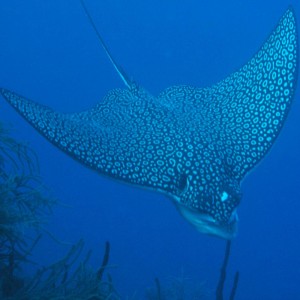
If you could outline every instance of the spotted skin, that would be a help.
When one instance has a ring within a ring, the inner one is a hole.
[[[210,216],[216,222],[224,226],[230,222],[230,218],[241,199],[240,184],[245,175],[264,157],[273,144],[287,116],[295,92],[297,72],[297,55],[298,49],[295,17],[292,9],[288,9],[273,32],[255,56],[239,70],[220,82],[208,88],[197,88],[190,86],[175,86],[168,88],[156,98],[139,86],[132,84],[129,89],[116,89],[109,92],[103,101],[90,110],[72,114],[62,114],[33,102],[5,89],[1,90],[3,97],[32,125],[51,142],[77,160],[100,173],[121,181],[162,192],[168,195],[177,203],[193,211]]]

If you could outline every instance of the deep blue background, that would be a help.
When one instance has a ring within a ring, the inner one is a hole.
[[[157,275],[164,284],[170,278],[183,276],[193,283],[206,281],[208,288],[213,294],[223,256],[225,241],[200,234],[181,217],[170,202],[164,196],[117,183],[104,178],[85,168],[55,148],[40,136],[2,100],[0,104],[0,120],[14,125],[14,135],[30,144],[40,158],[41,171],[46,185],[52,189],[55,196],[70,207],[59,206],[50,220],[48,228],[57,238],[73,243],[83,236],[87,247],[95,250],[92,263],[99,266],[105,240],[111,240],[111,263],[119,266],[111,271],[117,288],[124,298],[137,292],[137,299],[143,299],[145,287],[154,286],[154,279]],[[153,94],[157,94],[166,87],[176,84],[207,86],[222,79],[248,61],[263,43],[289,4],[293,4],[296,14],[300,19],[300,1],[276,0],[227,1],[167,0],[162,1],[114,0],[107,1],[85,0],[97,25],[115,58],[132,77]],[[0,0],[0,85],[61,111],[70,112],[86,109],[98,102],[110,89],[123,86],[101,47],[78,1]],[[300,299],[300,158],[299,154],[300,138],[300,105],[298,88],[294,105],[284,128],[272,151],[263,161],[244,181],[242,188],[244,195],[239,211],[240,222],[239,233],[233,244],[228,280],[232,280],[233,274],[237,268],[241,274],[237,299]],[[45,238],[41,243],[36,255],[41,264],[47,264],[61,257],[69,248],[60,246]]]

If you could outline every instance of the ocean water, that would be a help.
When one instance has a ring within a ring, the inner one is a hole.
[[[171,201],[162,195],[118,183],[103,177],[79,164],[47,142],[1,99],[0,104],[0,120],[12,125],[14,136],[30,145],[37,153],[44,182],[64,205],[59,205],[49,219],[47,229],[60,240],[74,243],[83,237],[87,249],[93,249],[92,264],[97,268],[101,262],[105,241],[109,240],[111,244],[111,273],[116,287],[124,299],[135,295],[136,299],[145,299],[145,289],[155,286],[154,280],[157,276],[164,287],[173,279],[183,279],[188,286],[203,283],[210,299],[214,299],[214,294],[224,253],[225,241],[200,234],[180,216]],[[292,4],[299,20],[300,2],[284,0],[219,1],[174,0],[156,1],[116,0],[106,1],[86,0],[87,6],[112,54],[128,75],[154,95],[171,85],[182,84],[205,87],[221,80],[244,64],[253,56],[269,35],[288,6]],[[99,102],[111,89],[124,86],[111,65],[99,43],[95,34],[84,13],[79,1],[0,0],[0,85],[62,112],[74,112],[87,109]],[[243,198],[239,208],[239,232],[232,245],[225,293],[227,300],[235,271],[239,269],[240,279],[236,299],[300,299],[300,154],[300,94],[298,88],[290,114],[281,133],[272,150],[259,165],[247,176],[242,185]],[[46,265],[62,257],[68,249],[45,237],[36,250],[35,260]]]

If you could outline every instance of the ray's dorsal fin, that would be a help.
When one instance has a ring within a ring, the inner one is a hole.
[[[102,37],[99,32],[86,6],[84,1],[82,0],[80,0],[80,2],[84,10],[86,15],[96,34],[101,45],[109,59],[112,64],[120,77],[128,89],[131,89],[133,85],[133,84],[126,74],[122,69],[116,62],[112,56]]]

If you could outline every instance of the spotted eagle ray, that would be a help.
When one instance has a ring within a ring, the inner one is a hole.
[[[257,53],[241,68],[223,80],[209,87],[201,88],[183,85],[169,87],[156,97],[130,80],[113,59],[87,11],[86,12],[108,57],[126,85],[126,89],[115,89],[110,91],[99,104],[87,111],[67,114],[57,112],[5,89],[0,90],[3,97],[38,131],[53,144],[86,166],[102,174],[123,182],[160,192],[171,198],[183,216],[201,232],[229,239],[235,236],[237,228],[237,216],[236,209],[241,199],[240,183],[247,173],[256,166],[269,151],[285,122],[296,89],[298,50],[296,23],[293,9],[289,8],[282,17],[277,26]]]

